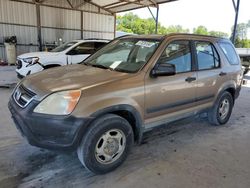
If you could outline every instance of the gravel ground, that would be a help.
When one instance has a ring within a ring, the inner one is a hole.
[[[125,163],[115,171],[105,175],[97,176],[86,171],[79,162],[75,153],[70,154],[58,153],[30,146],[20,135],[16,129],[10,117],[10,114],[7,108],[7,103],[11,93],[12,88],[0,88],[0,96],[1,100],[0,107],[0,188],[23,187],[47,187],[51,188],[60,187],[88,187],[127,188],[131,187],[135,188],[144,187],[172,187],[177,188],[181,187],[204,188],[218,187],[223,188],[250,188],[250,118],[249,114],[250,108],[250,85],[243,86],[241,94],[235,105],[231,119],[226,125],[218,127],[210,126],[205,118],[192,118],[157,129],[145,135],[144,141],[142,145],[134,147]],[[8,73],[14,77],[13,70]],[[250,75],[245,78],[250,80]],[[2,73],[0,69],[0,80]]]

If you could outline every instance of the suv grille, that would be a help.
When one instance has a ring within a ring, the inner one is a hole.
[[[21,60],[17,60],[17,69],[21,69],[22,67],[22,61]]]
[[[15,91],[13,95],[13,97],[15,101],[19,106],[23,108],[25,107],[31,102],[33,98],[36,94],[23,86],[24,85],[20,85]]]

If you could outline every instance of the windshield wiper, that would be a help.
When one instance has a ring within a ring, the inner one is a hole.
[[[91,66],[104,69],[109,69],[109,67],[103,66],[105,65],[97,64],[90,64]]]
[[[133,71],[126,70],[119,68],[114,68],[116,69],[112,69],[115,71],[127,73],[133,73]]]
[[[87,66],[91,66],[91,64],[87,62],[80,62],[83,64]]]

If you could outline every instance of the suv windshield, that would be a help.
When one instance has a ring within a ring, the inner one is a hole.
[[[72,46],[78,42],[68,42],[66,43],[65,43],[57,47],[50,51],[53,52],[61,52]]]
[[[146,64],[155,51],[159,44],[160,40],[150,39],[119,39],[110,43],[98,51],[92,56],[83,63],[96,67],[103,68],[124,72],[132,73],[136,72]]]

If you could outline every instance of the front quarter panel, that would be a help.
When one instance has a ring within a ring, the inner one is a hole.
[[[82,95],[73,113],[77,117],[88,117],[101,111],[105,109],[109,108],[110,112],[117,110],[121,110],[121,106],[126,107],[124,106],[129,106],[136,110],[140,116],[142,120],[144,116],[144,74],[142,71],[141,74],[138,74],[125,79],[126,80],[119,80],[108,83],[102,85],[85,88],[82,89]]]

